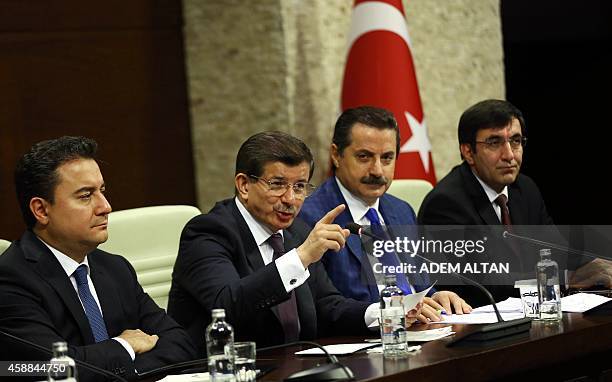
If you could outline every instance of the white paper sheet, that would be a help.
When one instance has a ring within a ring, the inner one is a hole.
[[[520,298],[511,297],[507,299],[496,304],[498,309],[500,313],[523,312],[523,306]],[[473,312],[479,313],[486,312],[494,312],[493,306],[491,304],[483,306],[473,309],[472,313]]]
[[[582,313],[606,302],[612,300],[611,298],[589,293],[578,293],[565,297],[561,298],[561,304],[563,312],[575,312]]]
[[[454,314],[449,316],[445,315],[442,315],[442,321],[439,323],[456,324],[478,324],[493,323],[498,322],[497,318],[495,313],[485,312],[473,312],[469,314],[458,315]],[[512,320],[522,318],[525,316],[522,312],[509,312],[501,313],[503,320]]]
[[[209,374],[207,371],[202,373],[183,374],[177,375],[169,375],[158,381],[161,382],[205,382],[210,380]]]
[[[328,351],[329,354],[338,355],[346,355],[351,354],[364,349],[369,348],[375,347],[381,345],[374,343],[354,343],[350,344],[343,344],[327,345],[323,347]],[[312,348],[300,351],[294,353],[297,355],[322,355],[325,353],[319,348]]]

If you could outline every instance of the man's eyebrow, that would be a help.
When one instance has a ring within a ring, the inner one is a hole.
[[[80,188],[73,193],[75,194],[79,194],[85,192],[93,192],[99,189],[105,189],[105,184],[103,183],[99,188],[94,186],[85,186]]]

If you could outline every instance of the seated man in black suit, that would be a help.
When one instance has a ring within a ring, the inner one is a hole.
[[[103,252],[95,248],[107,239],[107,222],[111,207],[105,196],[105,184],[95,157],[97,145],[93,140],[80,137],[64,137],[35,144],[20,160],[15,171],[16,192],[28,230],[0,256],[0,329],[50,349],[53,342],[64,341],[68,343],[70,356],[105,369],[125,378],[134,379],[136,373],[195,358],[195,350],[185,331],[146,295],[138,283],[134,269],[125,258]],[[49,360],[52,356],[17,342],[0,333],[0,360]],[[79,367],[80,380],[94,380],[97,376]]]
[[[324,216],[312,230],[302,222],[295,219],[306,197],[314,188],[309,182],[313,172],[313,157],[307,146],[300,140],[282,132],[265,132],[254,135],[245,141],[237,154],[235,176],[235,197],[217,203],[210,212],[194,218],[186,225],[181,236],[179,252],[174,269],[168,309],[169,313],[185,327],[200,349],[204,349],[204,330],[211,320],[211,309],[225,308],[227,321],[235,328],[235,340],[256,340],[258,347],[331,335],[368,334],[367,325],[374,321],[378,305],[345,298],[336,290],[319,260],[327,250],[339,251],[345,244],[349,231],[332,222],[345,209],[344,205],[339,205]],[[416,312],[412,312],[409,321],[416,319]]]
[[[425,198],[419,210],[418,223],[424,225],[515,225],[553,225],[553,220],[549,215],[539,189],[533,180],[527,176],[519,173],[522,162],[526,131],[525,122],[521,111],[507,101],[490,99],[478,103],[470,107],[462,114],[458,126],[458,134],[460,151],[463,162],[446,175]],[[610,282],[610,269],[609,262],[602,260],[595,260],[590,265],[577,272],[578,276],[592,273],[594,268],[600,270],[602,276]],[[498,301],[514,293],[513,280],[507,279],[489,289]],[[538,251],[532,247],[520,255],[523,269],[518,270],[533,274]],[[479,291],[465,291],[461,293],[478,305],[489,303]],[[502,243],[499,253],[518,253],[517,247],[510,248]]]

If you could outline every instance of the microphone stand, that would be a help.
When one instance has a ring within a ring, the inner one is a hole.
[[[127,382],[127,380],[120,376],[101,368],[84,361],[76,359],[74,359],[75,363],[79,366],[90,371],[113,379],[122,382]],[[0,330],[0,334],[13,340],[17,342],[28,346],[41,352],[51,356],[53,355],[53,352],[45,347],[36,343],[30,341],[11,334],[5,331]]]
[[[453,346],[465,342],[481,342],[519,334],[529,331],[531,327],[531,318],[527,317],[508,321],[504,321],[490,292],[481,284],[456,272],[451,271],[452,275],[476,287],[483,292],[492,305],[496,315],[498,322],[490,324],[477,324],[477,329],[463,336],[456,338],[446,346]],[[349,223],[344,227],[352,233],[360,236],[365,235],[381,242],[386,240],[364,230],[362,226],[356,223]],[[439,264],[416,253],[415,256],[431,264]]]

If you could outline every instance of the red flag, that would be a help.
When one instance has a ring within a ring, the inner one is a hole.
[[[393,112],[398,122],[401,138],[400,151],[396,165],[395,179],[424,179],[435,185],[436,179],[431,154],[431,146],[427,133],[410,47],[410,42],[401,0],[382,0],[376,1],[356,0],[353,11],[351,28],[349,38],[349,50],[343,82],[342,97],[342,110],[364,105],[370,105],[384,108]]]

